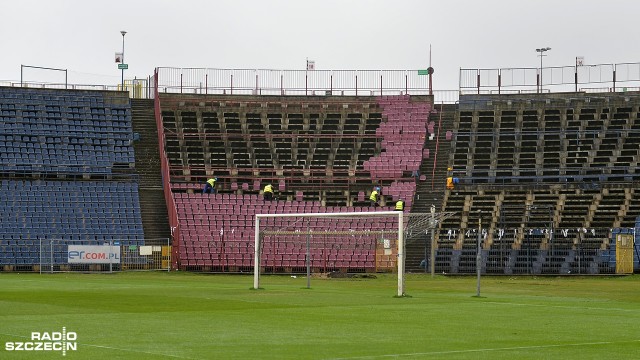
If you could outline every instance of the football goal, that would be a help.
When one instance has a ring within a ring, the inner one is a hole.
[[[255,226],[254,289],[260,288],[260,277],[262,273],[271,271],[278,272],[306,273],[308,288],[311,272],[364,272],[397,271],[398,277],[397,296],[405,296],[404,281],[404,218],[408,215],[398,211],[366,212],[261,214],[255,214]]]

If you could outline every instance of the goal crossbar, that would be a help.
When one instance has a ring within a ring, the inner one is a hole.
[[[397,242],[398,248],[397,253],[398,283],[397,296],[404,296],[404,261],[405,257],[404,250],[403,219],[404,213],[401,211],[380,211],[376,212],[352,212],[330,213],[299,213],[277,214],[255,214],[255,235],[254,258],[254,289],[260,289],[260,268],[261,260],[260,243],[261,239],[260,220],[264,218],[285,218],[290,217],[315,218],[330,218],[377,217],[382,216],[397,217],[398,221],[398,238]],[[269,231],[275,233],[279,231]]]

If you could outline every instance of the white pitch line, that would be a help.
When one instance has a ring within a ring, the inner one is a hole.
[[[196,359],[182,356],[159,353],[137,350],[129,349],[113,347],[97,345],[78,343],[78,345],[86,346],[91,347],[108,349],[112,350],[116,350],[130,352],[139,353],[157,356],[161,356],[181,359],[196,360],[198,359]]]
[[[484,303],[489,304],[521,306],[539,307],[548,308],[557,308],[564,309],[581,310],[612,311],[610,310],[625,312],[640,312],[640,309],[630,309],[603,307],[602,308],[596,307],[587,307],[575,306],[559,305],[537,304],[516,303],[510,302],[485,301]]]
[[[140,353],[149,355],[169,357],[174,358],[192,360],[198,360],[196,359],[182,356],[167,354],[150,352],[138,350],[121,348],[98,345],[95,345],[76,342],[78,345],[83,346],[116,350],[129,352]],[[4,333],[0,333],[0,335],[3,335],[11,337],[20,338],[24,338],[29,339],[29,336],[10,334]]]
[[[598,342],[584,343],[564,344],[546,345],[524,346],[511,347],[493,348],[487,348],[463,350],[439,351],[412,353],[406,353],[390,354],[370,356],[362,356],[339,358],[333,358],[330,360],[365,359],[373,359],[393,357],[407,357],[414,356],[437,355],[462,354],[467,353],[473,353],[499,351],[522,350],[553,348],[566,347],[583,346],[604,345],[619,344],[635,342],[640,342],[640,338],[639,340],[620,341],[610,342]]]

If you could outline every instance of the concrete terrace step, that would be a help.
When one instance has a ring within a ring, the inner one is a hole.
[[[162,186],[162,180],[160,166],[160,153],[158,147],[158,138],[153,105],[153,100],[139,99],[131,99],[132,109],[133,131],[140,135],[140,140],[133,143],[134,147],[136,163],[136,168],[140,177],[140,188],[156,188]]]
[[[429,158],[423,159],[420,169],[422,174],[427,179],[419,182],[416,189],[416,193],[413,205],[412,212],[430,212],[431,205],[435,205],[437,211],[441,211],[444,196],[450,150],[450,141],[446,141],[446,130],[453,130],[454,117],[457,109],[455,105],[446,105],[442,107],[442,118],[440,118],[441,107],[436,104],[435,109],[439,112],[431,116],[435,124],[435,133],[437,134],[439,129],[439,138],[426,142],[425,148],[429,149],[430,154]],[[418,266],[424,257],[424,241],[418,241],[407,243],[407,259],[406,270],[412,272],[425,271]],[[436,156],[436,140],[439,140]],[[437,156],[434,170],[434,157]],[[440,129],[437,128],[440,122]]]
[[[162,189],[157,190],[141,189],[139,190],[140,198],[140,203],[144,233],[145,233],[145,238],[150,239],[166,238],[170,237],[170,229],[168,219],[168,212],[164,198],[164,194]]]

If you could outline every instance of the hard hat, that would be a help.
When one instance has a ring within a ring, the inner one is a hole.
[[[216,177],[213,179],[216,181],[218,181],[218,178]]]
[[[379,187],[374,188],[378,191],[379,191],[382,189]]]

